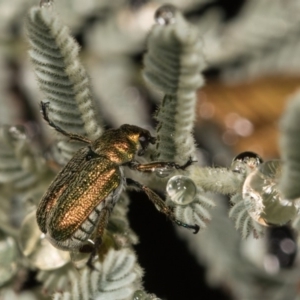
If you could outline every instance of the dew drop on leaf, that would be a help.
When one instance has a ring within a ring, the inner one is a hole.
[[[14,239],[11,237],[5,236],[1,231],[0,236],[0,275],[1,273],[0,280],[0,286],[4,285],[7,282],[17,273],[17,265],[16,261],[18,258],[18,248],[16,243]]]
[[[172,171],[173,170],[167,167],[161,167],[163,168],[158,168],[155,170],[155,174],[159,177],[162,178],[166,177],[170,175]]]
[[[252,171],[258,167],[263,161],[261,157],[257,154],[253,152],[247,151],[241,153],[234,158],[231,165],[230,169],[234,172],[240,173],[242,174],[246,174]]]
[[[176,9],[173,5],[167,4],[168,5],[164,5],[157,9],[157,10],[154,17],[157,24],[162,25],[174,24],[175,23],[175,19]]]
[[[196,191],[197,191],[196,187],[194,183],[189,177],[181,175],[176,175],[169,179],[168,184],[167,182],[166,190],[168,195],[173,202],[178,205],[187,205],[193,201],[196,195]]]
[[[154,295],[155,294],[147,294],[143,291],[141,290],[137,290],[133,295],[133,296],[132,300],[161,300]]]
[[[141,290],[137,290],[134,294],[133,296],[133,300],[143,300],[145,296],[145,292],[144,292]]]
[[[243,198],[249,214],[253,219],[262,225],[268,226],[269,225],[283,225],[290,221],[297,214],[297,209],[292,201],[284,200],[280,192],[278,185],[281,174],[281,162],[278,160],[273,160],[260,164],[258,168],[249,174],[246,179],[243,186]]]

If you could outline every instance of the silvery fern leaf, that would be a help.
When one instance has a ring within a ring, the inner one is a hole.
[[[177,188],[177,194],[179,194],[182,187],[186,184],[185,180],[190,179],[196,187],[196,191],[194,196],[194,200],[186,205],[176,203],[176,194],[174,194],[174,200],[169,194],[168,203],[174,207],[175,216],[181,221],[188,224],[198,224],[203,229],[205,228],[207,223],[211,220],[211,216],[208,210],[215,205],[214,202],[211,198],[211,195],[205,192],[221,193],[222,194],[228,195],[237,193],[241,189],[241,185],[244,179],[240,174],[235,173],[225,168],[202,168],[196,165],[189,167],[189,177],[182,176]],[[192,196],[187,186],[185,186],[184,192],[186,197],[190,197]],[[168,185],[174,177],[169,180],[167,187],[167,193],[168,191]]]
[[[5,183],[12,183],[15,188],[20,191],[29,191],[33,194],[33,189],[38,188],[41,192],[44,186],[40,186],[43,180],[47,178],[47,173],[51,174],[42,157],[32,151],[30,141],[27,137],[22,127],[12,126],[2,126],[0,132],[0,182]]]
[[[195,90],[203,85],[203,78],[200,72],[205,68],[204,60],[202,52],[202,43],[197,30],[183,18],[182,14],[174,7],[170,5],[164,5],[157,10],[155,16],[157,23],[153,26],[149,35],[147,45],[148,51],[144,58],[145,69],[143,73],[146,81],[160,90],[165,94],[173,95],[179,92],[184,92],[188,93]]]
[[[211,40],[208,38],[205,42],[205,53],[209,62],[213,65],[233,61],[240,57],[255,58],[267,53],[271,50],[278,48],[287,43],[292,36],[299,31],[299,25],[300,21],[299,14],[299,2],[296,0],[290,0],[288,7],[280,0],[275,0],[271,2],[267,0],[253,0],[245,3],[237,17],[233,19],[220,29],[220,34]],[[268,59],[267,55],[263,56]]]
[[[129,197],[124,191],[118,201],[118,205],[115,206],[110,216],[107,228],[113,235],[115,242],[121,247],[127,247],[133,244],[138,244],[138,237],[130,227],[129,222],[127,216],[129,201]]]
[[[121,300],[130,299],[135,291],[140,287],[140,283],[142,272],[136,263],[136,256],[128,247],[118,251],[110,250],[102,263],[96,263],[94,272],[87,268],[82,271],[79,283],[72,286],[72,291],[61,294],[56,293],[53,298],[56,300],[80,300],[98,300],[102,299],[109,300]]]
[[[234,205],[230,208],[229,213],[229,218],[231,218],[235,223],[235,228],[240,231],[242,238],[244,239],[246,238],[252,233],[254,237],[258,238],[264,235],[265,230],[264,226],[261,225],[251,218],[244,203],[243,197],[241,194],[237,194],[233,196],[232,195],[231,201]]]
[[[38,300],[36,293],[35,293],[32,291],[25,290],[25,291],[18,292],[12,287],[5,287],[1,289],[0,294],[0,298],[3,300]]]
[[[291,225],[291,226],[296,232],[300,232],[300,215],[298,215],[292,220]]]
[[[286,199],[293,200],[299,198],[300,194],[299,177],[300,179],[300,160],[299,145],[300,123],[299,115],[300,113],[300,93],[298,92],[290,101],[284,114],[281,121],[281,131],[280,144],[281,156],[283,163],[282,170],[282,174],[280,184],[280,189],[284,195]]]
[[[167,201],[168,204],[174,207],[174,214],[177,219],[187,224],[197,224],[202,229],[206,228],[207,224],[211,219],[211,216],[208,209],[216,205],[215,204],[208,195],[207,196],[199,186],[197,189],[196,194],[194,200],[190,203],[186,205],[175,205],[168,196]]]
[[[148,51],[144,58],[145,67],[143,72],[145,80],[153,86],[161,91],[166,95],[156,115],[159,124],[157,128],[158,141],[156,146],[157,148],[157,157],[161,160],[171,160],[180,163],[185,163],[190,156],[195,157],[195,148],[193,136],[191,134],[194,125],[196,97],[196,90],[203,85],[204,80],[201,74],[205,64],[203,59],[201,41],[197,30],[192,25],[187,22],[176,8],[170,5],[165,5],[157,10],[156,15],[157,24],[153,26],[148,38]]]
[[[211,192],[223,194],[235,194],[240,190],[242,185],[244,181],[244,178],[240,176],[240,174],[231,171],[226,168],[213,168],[207,167],[203,168],[196,166],[191,166],[191,174],[190,176],[197,186],[200,186],[203,190],[207,192]]]
[[[196,99],[196,95],[187,94],[182,96],[166,95],[163,100],[157,112],[156,117],[159,123],[156,129],[158,140],[156,145],[157,155],[159,160],[164,160],[175,161],[181,164],[187,161],[189,157],[195,157],[195,148],[194,139],[191,133],[193,129],[194,119],[194,108]]]
[[[28,172],[24,171],[21,165],[20,161],[17,160],[14,151],[14,147],[13,138],[10,133],[11,129],[9,127],[3,126],[1,129],[1,134],[0,141],[1,145],[0,150],[0,182],[4,183],[17,181],[22,176],[20,175],[24,172],[28,175]]]
[[[46,294],[50,295],[56,292],[61,291],[59,292],[65,291],[70,288],[71,284],[72,283],[76,284],[75,283],[78,278],[78,271],[74,269],[73,264],[69,263],[61,268],[49,271],[39,271],[36,278],[38,281],[42,283],[43,287],[43,292]]]
[[[38,83],[46,98],[45,102],[50,102],[50,117],[53,122],[64,130],[87,136],[91,139],[99,137],[102,131],[95,114],[88,76],[84,68],[81,64],[78,58],[79,46],[70,35],[67,27],[63,25],[53,12],[51,8],[43,7],[39,8],[35,7],[30,10],[27,20],[27,28],[30,44],[30,56],[33,63]],[[60,137],[60,148],[65,159],[69,159],[81,144],[67,142],[64,137]]]

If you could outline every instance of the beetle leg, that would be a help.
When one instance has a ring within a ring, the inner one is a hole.
[[[193,225],[189,225],[180,221],[175,218],[172,208],[166,205],[164,201],[153,191],[148,187],[143,185],[133,179],[127,178],[126,179],[127,186],[136,188],[145,192],[148,197],[158,209],[158,210],[166,215],[170,220],[174,222],[178,225],[186,228],[193,229],[195,234],[199,231],[200,227],[197,224]]]
[[[191,165],[197,161],[193,161],[191,157],[190,157],[188,161],[183,165],[180,165],[174,162],[153,162],[145,164],[138,163],[137,161],[131,161],[126,164],[129,168],[137,171],[142,172],[149,173],[154,172],[160,169],[167,170],[173,170],[177,169],[184,170]]]
[[[100,213],[99,220],[97,227],[95,231],[94,246],[88,261],[86,265],[92,269],[96,269],[95,268],[93,265],[93,261],[94,257],[98,254],[98,251],[101,246],[102,242],[102,237],[104,233],[104,231],[107,225],[110,213],[110,210],[105,208],[104,207]]]
[[[52,121],[50,120],[48,112],[50,103],[48,102],[41,102],[41,109],[43,116],[43,117],[48,124],[57,131],[62,134],[66,136],[71,140],[76,140],[85,143],[89,144],[92,142],[87,138],[85,137],[74,133],[70,133],[64,130],[58,126]]]

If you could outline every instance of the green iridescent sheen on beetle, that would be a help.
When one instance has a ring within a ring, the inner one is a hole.
[[[104,134],[93,142],[85,137],[67,132],[57,126],[49,119],[48,112],[49,103],[41,103],[42,110],[44,118],[50,126],[71,139],[83,142],[87,145],[80,149],[57,175],[40,201],[37,211],[37,222],[41,230],[55,247],[65,250],[79,250],[84,247],[86,242],[91,239],[95,245],[93,252],[93,256],[101,244],[101,238],[107,224],[109,216],[121,193],[126,186],[131,186],[144,191],[152,202],[170,219],[180,226],[193,229],[196,233],[199,229],[199,225],[188,225],[176,219],[171,208],[167,206],[161,198],[149,188],[135,181],[124,176],[122,168],[126,166],[136,171],[149,173],[164,170],[185,169],[193,163],[191,159],[185,164],[181,166],[173,162],[154,162],[146,164],[141,164],[134,160],[135,155],[143,155],[150,144],[154,144],[156,139],[152,137],[149,131],[133,125],[124,124],[120,128],[107,130]]]

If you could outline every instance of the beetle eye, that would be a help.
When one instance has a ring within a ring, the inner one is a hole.
[[[140,136],[139,138],[139,142],[144,143],[146,141],[146,137],[144,136]]]
[[[139,143],[140,141],[141,148],[138,153],[139,157],[140,156],[144,155],[145,151],[147,148],[149,144],[149,140],[147,136],[143,135],[142,134],[139,138]]]

